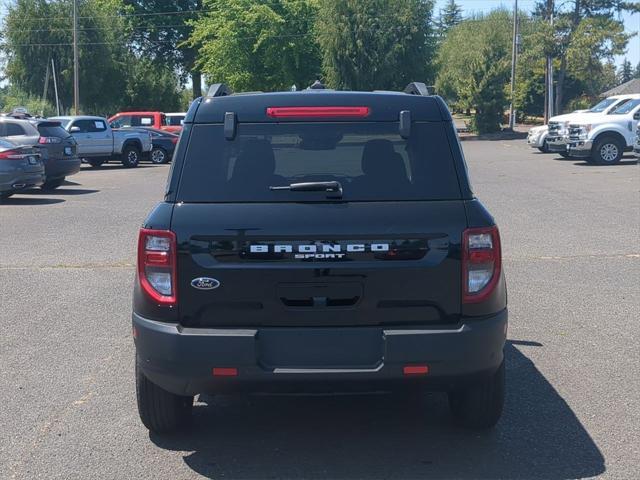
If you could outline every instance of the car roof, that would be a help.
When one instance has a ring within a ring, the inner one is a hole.
[[[95,116],[83,115],[79,115],[77,116],[59,116],[49,117],[49,120],[101,120],[105,121],[104,117]]]
[[[427,87],[423,84],[412,83],[408,85],[404,92],[377,91],[371,92],[340,91],[316,88],[299,91],[265,93],[257,92],[234,94],[224,85],[218,84],[212,86],[209,95],[193,102],[185,119],[185,123],[223,123],[227,114],[232,113],[238,122],[282,122],[283,118],[273,118],[267,115],[267,109],[271,107],[368,107],[368,113],[360,118],[336,116],[322,119],[326,121],[398,121],[401,111],[409,111],[411,121],[451,121],[451,115],[445,103],[440,97],[427,94]],[[303,117],[298,119],[287,119],[283,121],[311,121],[313,117]]]
[[[164,115],[169,116],[185,116],[186,114],[186,112],[173,112],[171,113],[167,113]]]

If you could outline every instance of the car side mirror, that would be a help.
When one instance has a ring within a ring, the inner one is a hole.
[[[69,131],[71,133],[80,133],[81,131],[80,127],[76,126],[72,126]]]

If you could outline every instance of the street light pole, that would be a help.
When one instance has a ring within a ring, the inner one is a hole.
[[[511,82],[511,98],[509,118],[509,127],[512,131],[515,126],[515,112],[514,108],[515,90],[516,63],[517,59],[518,16],[518,0],[515,0],[514,8],[513,23],[512,55]]]
[[[74,86],[74,114],[77,115],[79,114],[79,71],[78,48],[78,35],[77,12],[77,0],[73,0],[73,50],[74,72],[73,84]]]

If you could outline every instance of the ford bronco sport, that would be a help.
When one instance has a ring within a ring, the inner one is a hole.
[[[505,379],[503,352],[507,327],[506,288],[502,267],[499,232],[493,219],[471,190],[463,154],[449,111],[440,97],[428,95],[424,84],[411,83],[404,92],[346,92],[318,89],[295,92],[234,94],[222,84],[213,85],[208,95],[192,103],[185,120],[163,201],[153,209],[139,232],[137,276],[133,304],[137,398],[141,420],[151,431],[166,432],[178,428],[189,419],[195,394],[236,391],[331,391],[416,388],[447,391],[454,418],[469,428],[492,428],[502,413]]]

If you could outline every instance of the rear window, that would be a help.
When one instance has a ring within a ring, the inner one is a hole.
[[[42,124],[37,126],[38,131],[42,137],[54,137],[65,138],[71,135],[60,125],[52,125]]]
[[[184,121],[185,116],[175,116],[171,115],[173,116],[167,116],[166,119],[166,124],[170,126],[182,126]]]
[[[236,138],[231,141],[225,139],[222,125],[194,125],[188,147],[179,187],[178,200],[185,202],[292,202],[327,201],[326,192],[271,190],[271,186],[286,186],[293,183],[338,181],[343,189],[342,201],[370,201],[460,199],[461,195],[444,125],[440,123],[413,123],[410,139],[403,139],[398,132],[398,123],[384,122],[342,123],[292,123],[238,124]]]

